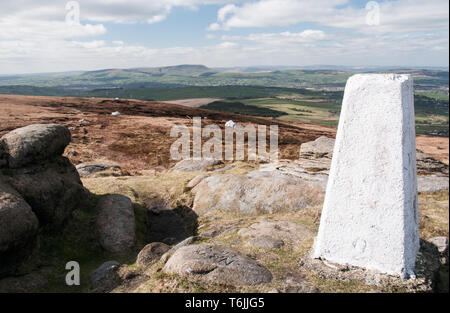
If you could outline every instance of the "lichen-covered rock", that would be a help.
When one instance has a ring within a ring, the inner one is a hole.
[[[282,174],[275,171],[255,171],[245,175],[236,175],[226,174],[208,177],[196,186],[193,190],[195,196],[193,209],[196,213],[201,214],[214,210],[220,209],[245,214],[262,214],[287,211],[293,211],[300,210],[306,207],[320,204],[323,200],[323,193],[322,188],[313,182],[300,180],[292,176]]]
[[[170,250],[170,246],[160,242],[154,242],[145,246],[139,253],[136,262],[139,265],[148,266],[159,260],[163,254]]]
[[[108,292],[112,290],[116,287],[121,284],[121,278],[118,272],[121,264],[116,261],[107,261],[101,265],[95,270],[91,273],[89,277],[91,286],[93,292]]]
[[[173,171],[184,172],[193,172],[205,170],[213,166],[217,165],[222,164],[222,161],[213,159],[185,159],[187,160],[182,160],[177,163],[171,170]]]
[[[235,284],[240,285],[253,285],[270,282],[272,279],[272,275],[269,270],[252,259],[230,248],[206,244],[193,245],[182,247],[176,251],[168,261],[164,267],[165,272],[184,276],[189,275],[196,275],[210,281]]]
[[[8,168],[17,168],[40,161],[46,160],[55,156],[62,155],[66,146],[70,143],[71,137],[70,132],[66,126],[55,124],[35,124],[16,129],[4,135],[0,140],[1,144],[7,155]]]
[[[0,277],[13,272],[25,258],[29,256],[33,249],[35,242],[35,237],[37,233],[39,224],[37,219],[31,208],[19,194],[11,187],[2,181],[0,176]]]
[[[44,162],[34,165],[28,165],[27,167],[16,169],[11,169],[6,181],[18,191],[31,207],[38,218],[42,227],[51,231],[60,229],[71,216],[73,211],[78,208],[86,193],[75,167],[64,157],[59,156],[50,161]]]
[[[104,249],[110,252],[124,252],[134,247],[136,240],[136,230],[134,210],[131,200],[126,196],[115,194],[102,196],[97,205],[97,215],[96,222],[100,243]]]

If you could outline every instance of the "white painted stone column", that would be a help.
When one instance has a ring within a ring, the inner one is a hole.
[[[314,249],[313,257],[327,260],[335,263],[353,265],[388,274],[399,275],[404,278],[414,276],[416,255],[419,249],[418,207],[413,82],[409,75],[386,74],[358,74],[349,78],[346,85],[325,199],[317,238]]]

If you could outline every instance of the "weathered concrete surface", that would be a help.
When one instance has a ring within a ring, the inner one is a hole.
[[[347,264],[381,272],[406,277],[414,275],[416,256],[419,249],[419,240],[416,159],[414,120],[413,81],[409,75],[384,74],[362,74],[352,76],[347,82],[330,172],[318,236],[316,242],[313,256],[340,264]]]

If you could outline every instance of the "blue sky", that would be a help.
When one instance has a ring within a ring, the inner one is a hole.
[[[421,1],[417,0],[367,1],[355,0],[186,0],[85,0],[73,1],[51,0],[19,0],[2,3],[0,14],[0,74],[43,72],[174,65],[179,64],[203,64],[213,67],[269,65],[290,65],[303,66],[320,64],[362,66],[448,66],[448,30],[449,8],[448,1],[440,0]]]

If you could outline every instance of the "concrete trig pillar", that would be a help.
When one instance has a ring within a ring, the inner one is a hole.
[[[352,265],[404,277],[414,276],[416,256],[419,249],[418,207],[413,82],[409,75],[386,74],[359,74],[350,77],[346,84],[342,108],[319,230],[314,249],[313,257],[327,260],[335,263]]]

